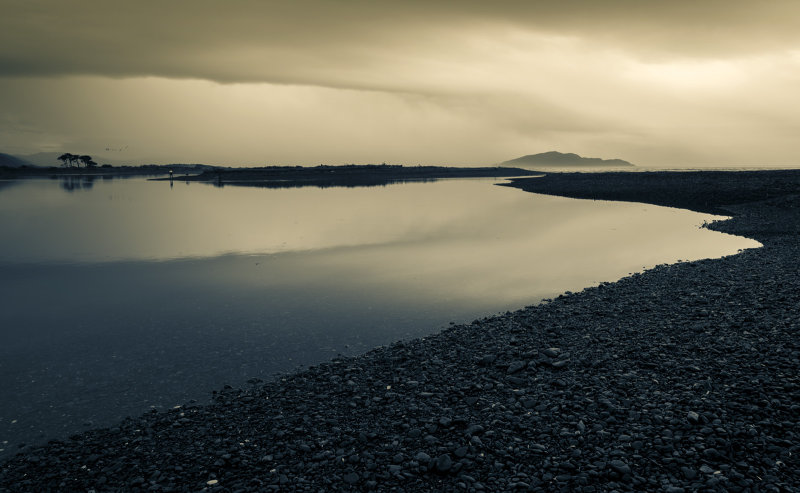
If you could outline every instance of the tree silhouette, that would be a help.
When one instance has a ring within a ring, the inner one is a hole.
[[[65,153],[63,154],[57,158],[58,160],[62,161],[62,166],[66,167],[68,161],[70,164],[71,167],[74,158],[74,155],[70,153]]]
[[[87,168],[89,167],[89,163],[92,163],[97,164],[92,161],[92,160],[91,156],[87,155],[80,155],[82,156],[78,156],[78,160],[84,164]]]
[[[69,153],[65,153],[56,158],[62,162],[62,166],[66,167],[69,162],[69,167],[76,166],[80,166],[81,162],[85,167],[89,168],[97,166],[97,162],[93,161],[91,156],[87,155],[80,155]]]

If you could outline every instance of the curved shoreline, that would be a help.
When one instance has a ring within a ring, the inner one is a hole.
[[[0,491],[83,490],[223,491],[386,490],[395,487],[411,491],[585,490],[600,491],[633,489],[657,491],[800,489],[800,340],[798,256],[800,233],[800,172],[764,172],[634,173],[555,174],[511,184],[525,190],[582,198],[640,201],[732,215],[733,219],[711,225],[712,229],[755,238],[765,247],[725,258],[667,265],[515,312],[452,327],[434,336],[378,348],[358,357],[338,359],[251,389],[223,389],[211,405],[181,408],[124,421],[116,428],[91,431],[20,454],[0,466]]]

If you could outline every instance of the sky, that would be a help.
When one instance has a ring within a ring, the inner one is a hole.
[[[527,154],[557,150],[592,157],[625,159],[641,166],[800,166],[800,1],[707,0],[443,1],[320,0],[272,1],[148,0],[0,0],[0,152],[20,155],[41,152],[74,152],[117,163],[201,163],[223,165],[304,165],[358,163],[491,165]]]

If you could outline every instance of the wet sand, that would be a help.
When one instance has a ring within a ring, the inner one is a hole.
[[[800,311],[799,247],[800,243],[800,171],[550,174],[543,178],[519,179],[512,184],[524,190],[582,198],[638,201],[732,215],[734,219],[709,226],[713,229],[756,239],[765,246],[720,259],[666,265],[515,312],[451,327],[435,336],[383,346],[358,357],[337,359],[269,383],[255,382],[247,389],[221,389],[210,406],[189,406],[127,420],[113,428],[94,430],[24,452],[0,466],[0,490],[265,491],[403,490],[408,491],[623,491],[800,491]]]

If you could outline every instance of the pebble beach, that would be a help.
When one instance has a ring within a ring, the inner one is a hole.
[[[666,491],[800,491],[800,171],[551,173],[539,178],[520,178],[509,185],[526,191],[594,200],[626,200],[731,216],[706,228],[756,239],[764,246],[727,257],[665,265],[504,314],[457,325],[426,338],[398,342],[352,358],[340,358],[266,382],[252,380],[246,387],[218,389],[210,405],[189,404],[164,412],[154,412],[23,451],[0,465],[0,491],[466,491]]]

